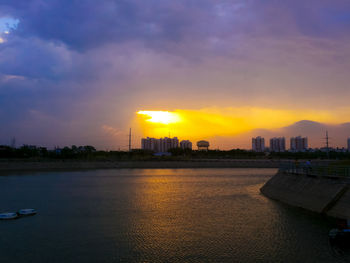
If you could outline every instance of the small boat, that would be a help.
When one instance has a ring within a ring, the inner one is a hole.
[[[34,215],[38,212],[34,209],[23,209],[19,210],[17,214],[20,216],[29,216]]]
[[[14,219],[18,218],[18,214],[14,212],[8,212],[4,213],[0,213],[0,220],[7,220]]]

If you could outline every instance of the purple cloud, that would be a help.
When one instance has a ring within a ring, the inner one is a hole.
[[[312,107],[333,107],[346,103],[346,99],[350,94],[348,90],[349,77],[346,69],[350,66],[350,49],[346,44],[350,36],[350,2],[343,0],[335,1],[317,0],[300,1],[254,0],[180,0],[176,1],[164,0],[107,0],[103,1],[53,0],[1,0],[0,5],[0,21],[4,18],[20,22],[5,35],[0,32],[0,83],[0,120],[6,126],[0,135],[0,142],[24,129],[30,130],[30,136],[22,133],[23,142],[40,142],[40,138],[49,138],[46,134],[55,134],[55,138],[62,143],[74,143],[83,131],[89,130],[84,143],[92,142],[104,146],[116,138],[96,140],[105,136],[101,127],[111,127],[119,131],[126,128],[135,111],[145,107],[198,108],[214,105],[227,105],[245,103],[275,107],[301,107],[305,105]],[[42,133],[34,132],[39,125]],[[113,145],[123,145],[122,139]],[[51,137],[45,143],[55,139]]]

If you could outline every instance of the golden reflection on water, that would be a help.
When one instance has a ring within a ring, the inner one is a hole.
[[[141,179],[143,186],[140,190],[135,201],[142,212],[134,226],[137,234],[140,238],[137,247],[142,251],[150,251],[162,254],[168,254],[172,257],[177,258],[189,253],[188,249],[195,246],[199,253],[204,253],[208,248],[208,239],[216,252],[221,250],[225,253],[233,249],[227,240],[235,236],[248,235],[254,236],[255,232],[264,229],[271,233],[275,224],[275,220],[271,219],[260,224],[256,224],[256,218],[252,218],[248,215],[254,210],[253,214],[259,213],[259,207],[250,207],[249,202],[254,199],[259,203],[266,203],[265,198],[260,196],[258,191],[260,184],[254,183],[257,178],[236,177],[231,175],[230,171],[223,169],[215,171],[197,170],[176,169],[178,170],[158,169],[160,170],[145,170]],[[252,224],[247,228],[247,224]],[[241,233],[244,228],[245,233]]]

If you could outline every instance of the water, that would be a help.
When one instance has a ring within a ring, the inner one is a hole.
[[[73,172],[44,172],[22,175],[0,176],[0,211],[14,211],[21,208],[37,208],[38,214],[34,216],[11,221],[0,221],[0,262],[250,262],[343,262],[341,258],[334,256],[329,247],[327,234],[332,226],[332,220],[304,210],[290,207],[268,199],[260,194],[259,189],[277,170],[273,169],[131,169]]]

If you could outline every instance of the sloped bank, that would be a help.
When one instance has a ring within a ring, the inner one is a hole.
[[[276,175],[269,180],[260,190],[266,196],[272,199],[277,200],[290,205],[303,208],[312,211],[325,214],[337,218],[350,219],[350,193],[349,189],[350,183],[350,179],[337,177],[316,176],[301,174],[295,174],[279,171]]]

